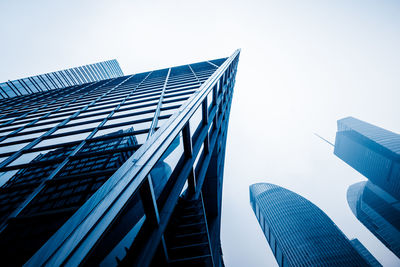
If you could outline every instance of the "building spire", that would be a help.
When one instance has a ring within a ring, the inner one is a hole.
[[[334,147],[334,144],[330,142],[329,141],[318,134],[316,133],[313,134],[315,135],[321,139],[329,144]]]

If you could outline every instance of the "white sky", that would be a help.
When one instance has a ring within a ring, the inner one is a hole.
[[[349,238],[357,237],[377,258],[384,266],[399,266],[400,261],[373,236],[351,213],[346,200],[347,186],[362,180],[362,176],[333,155],[331,147],[314,136],[313,131],[334,142],[337,119],[353,116],[395,132],[400,132],[399,108],[400,60],[400,2],[392,1],[208,1],[14,1],[0,0],[0,61],[0,82],[115,58],[127,74],[228,56],[237,48],[242,48],[230,120],[226,158],[223,207],[222,244],[226,266],[276,266],[275,261],[249,204],[248,185],[257,182],[271,182],[295,191],[310,200],[327,213]]]

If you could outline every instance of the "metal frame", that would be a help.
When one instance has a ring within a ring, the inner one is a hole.
[[[231,101],[223,98],[231,97],[231,92],[227,95],[227,84],[230,84],[230,91],[233,87],[233,78],[236,72],[236,68],[240,50],[237,50],[231,57],[227,59],[186,103],[154,134],[108,180],[62,227],[27,263],[28,266],[39,265],[78,265],[117,216],[129,198],[145,186],[151,191],[151,184],[145,182],[149,172],[179,133],[189,121],[196,110],[203,107],[203,102],[207,100],[207,95],[218,90],[215,86],[220,79],[224,81],[218,97],[215,101],[210,117],[220,124],[221,118],[217,118],[217,108],[222,113],[222,103],[226,108]],[[150,261],[149,256],[153,254],[164,230],[183,185],[187,178],[182,172],[164,205],[162,211],[158,211],[160,222],[154,231],[146,246],[142,250],[151,254],[142,254],[143,258],[137,260],[145,265]],[[192,157],[186,162],[185,166],[193,166],[194,158]],[[158,207],[153,205],[153,211],[148,211],[147,215],[151,216],[151,212],[156,213]],[[197,154],[200,147],[198,142],[193,149]],[[207,135],[207,129],[203,128],[202,135]],[[212,139],[211,143],[215,143],[216,135]],[[144,204],[149,206],[153,204]]]
[[[89,235],[80,240],[86,244],[75,244],[72,260],[77,262],[85,257],[78,257],[80,249],[93,246],[92,242],[99,239],[97,229],[107,229],[111,222],[107,218],[119,219],[117,210],[123,209],[128,200],[140,192],[144,192],[142,204],[147,207],[147,218],[158,214],[159,220],[154,220],[153,228],[163,229],[166,224],[189,173],[192,173],[190,190],[193,195],[202,188],[197,186],[208,164],[210,151],[216,146],[221,146],[220,138],[226,138],[226,128],[239,50],[231,58],[199,63],[139,74],[83,85],[45,91],[13,98],[0,100],[0,171],[7,175],[18,170],[33,169],[39,170],[44,166],[55,166],[49,176],[33,185],[35,189],[30,194],[9,217],[14,219],[3,221],[4,215],[0,216],[2,224],[0,235],[10,232],[7,227],[16,220],[24,219],[24,215],[41,195],[48,185],[61,182],[57,177],[73,161],[79,159],[89,159],[95,155],[129,152],[132,157],[113,174],[103,185],[66,223],[47,243],[55,242],[63,248],[69,247],[70,239],[65,235],[71,223],[76,229],[70,229],[73,235],[79,233],[79,224],[98,223],[99,228],[87,229]],[[162,203],[149,193],[154,189],[150,179],[149,172],[168,148],[175,137],[181,134],[185,143],[185,159],[183,168],[170,193],[164,190],[167,194]],[[85,153],[80,150],[88,144],[128,137],[139,138],[141,135],[143,141],[121,148],[116,148],[98,153]],[[30,161],[29,157],[60,148],[68,148],[61,158]],[[163,236],[154,230],[149,243],[164,243],[165,257],[168,258]],[[193,117],[201,115],[200,125],[194,133],[189,133],[194,123],[199,123]],[[127,129],[133,126],[133,130],[106,135],[119,129]],[[101,211],[108,199],[114,199],[106,210]],[[204,156],[198,157],[202,144],[204,148]],[[201,167],[200,171],[192,165],[197,161]],[[102,218],[98,222],[92,221],[98,214]],[[11,146],[24,147],[19,150],[12,150]],[[216,84],[224,84],[218,80],[224,80],[225,85],[220,88]],[[88,250],[82,250],[80,255],[87,255]],[[53,261],[58,255],[48,255]],[[20,189],[7,186],[8,190]],[[0,202],[5,200],[0,193]],[[207,131],[212,123],[212,131]],[[155,132],[150,137],[151,128]],[[149,218],[144,224],[151,223]],[[213,94],[212,101],[207,102]],[[6,192],[0,187],[0,192]]]

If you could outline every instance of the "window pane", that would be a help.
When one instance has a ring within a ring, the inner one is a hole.
[[[164,187],[170,178],[172,173],[183,155],[183,144],[181,132],[174,140],[171,144],[167,150],[160,159],[155,165],[150,173],[151,178],[153,183],[155,195],[157,199],[160,195]]]

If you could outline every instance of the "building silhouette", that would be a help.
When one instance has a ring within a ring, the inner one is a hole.
[[[334,154],[344,161],[367,178],[367,179],[387,192],[400,201],[400,135],[351,117],[348,117],[337,121],[338,129],[335,142]]]
[[[399,201],[383,190],[369,181],[364,181],[352,185],[348,188],[347,195],[348,204],[354,214],[361,223],[365,226],[388,248],[400,258],[400,205]]]
[[[0,99],[7,98],[51,90],[53,89],[64,88],[68,86],[79,85],[86,83],[98,81],[123,76],[123,73],[116,59],[105,61],[82,66],[63,70],[39,75],[0,83]]]
[[[350,241],[324,212],[308,200],[293,192],[273,184],[265,183],[258,183],[250,186],[250,202],[270,247],[276,259],[279,266],[368,266],[368,264],[353,246]]]
[[[112,266],[122,265],[145,266],[223,266],[220,239],[221,202],[225,149],[230,108],[240,51],[236,50],[231,57],[207,61],[44,91],[0,100],[0,252],[3,266],[57,266],[61,265]]]

